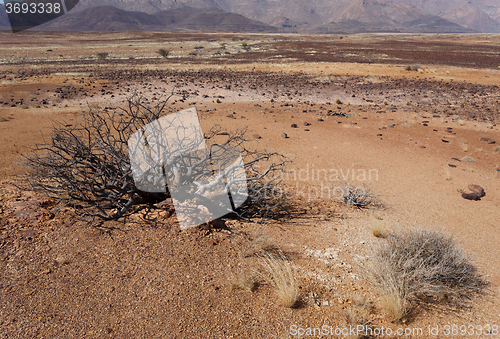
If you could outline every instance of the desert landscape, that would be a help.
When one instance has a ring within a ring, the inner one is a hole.
[[[497,337],[500,320],[500,194],[500,35],[492,33],[471,34],[375,33],[344,34],[143,32],[130,30],[117,32],[44,32],[0,33],[0,268],[0,338],[379,338],[462,338]],[[283,210],[271,217],[227,215],[214,224],[181,230],[173,206],[168,200],[142,205],[122,219],[88,222],[80,219],[74,208],[26,188],[28,169],[23,161],[35,144],[49,141],[54,124],[70,127],[79,124],[90,109],[105,113],[126,105],[135,93],[147,107],[165,102],[164,115],[195,106],[204,132],[218,125],[230,133],[245,128],[248,148],[278,152],[289,160],[282,169]],[[428,300],[417,295],[399,318],[391,312],[369,274],[374,251],[399,234],[416,230],[449,236],[477,270],[485,286],[482,292],[459,301],[444,293]],[[363,187],[370,200],[357,206],[334,188]],[[485,190],[474,200],[463,198],[475,190],[475,184]],[[351,329],[369,327],[376,332],[369,334]]]

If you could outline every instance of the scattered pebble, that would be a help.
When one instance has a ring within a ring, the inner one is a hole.
[[[286,133],[282,133],[281,137],[282,135],[282,138],[288,138],[288,135]]]
[[[487,141],[487,144],[495,144],[495,140],[494,140],[490,138],[486,138],[482,137],[484,138],[480,138],[480,141]]]

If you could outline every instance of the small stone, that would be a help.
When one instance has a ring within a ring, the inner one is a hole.
[[[304,122],[303,125],[306,126],[310,126],[311,124],[307,122]]]
[[[475,193],[478,193],[480,196],[481,197],[485,196],[485,192],[483,188],[481,186],[473,184],[469,184],[471,185],[468,185],[469,190],[470,190]]]
[[[298,128],[298,125],[294,123],[295,124],[291,124],[291,128]]]
[[[486,141],[488,145],[489,144],[495,144],[495,140],[488,138],[480,138],[480,141]]]
[[[262,137],[258,134],[253,134],[252,137],[256,139],[262,139]]]
[[[321,118],[320,118],[316,121],[322,122],[323,121],[325,120]]]
[[[286,138],[284,139],[288,138],[288,135],[286,133],[282,133],[282,136],[281,134],[282,138]]]
[[[464,199],[477,201],[480,200],[481,197],[479,193],[473,192],[475,193],[462,193],[462,196]]]

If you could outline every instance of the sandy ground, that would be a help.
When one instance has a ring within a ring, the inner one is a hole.
[[[3,48],[0,52],[0,164],[0,250],[1,338],[293,338],[292,327],[346,327],[345,313],[373,305],[369,318],[372,328],[423,328],[423,334],[406,336],[432,338],[427,327],[499,325],[500,244],[500,170],[499,94],[500,70],[488,57],[500,48],[500,36],[356,35],[341,39],[322,36],[242,35],[173,35],[129,33],[81,35],[65,39],[57,35],[42,35],[39,41],[31,34],[1,36]],[[50,132],[53,121],[77,122],[88,104],[103,108],[119,106],[134,92],[153,103],[175,91],[168,104],[173,111],[195,106],[205,131],[217,123],[231,130],[247,126],[257,148],[277,150],[292,159],[284,179],[295,206],[288,219],[268,222],[225,220],[229,230],[180,230],[174,215],[152,223],[138,218],[108,224],[117,228],[107,234],[76,220],[69,208],[56,213],[43,197],[14,187],[24,169],[18,163],[29,148]],[[377,240],[370,229],[380,221],[386,229],[423,228],[450,233],[491,284],[491,295],[475,301],[472,309],[455,312],[451,308],[427,309],[420,307],[405,325],[389,323],[371,287],[363,280],[356,258],[367,256],[370,243]],[[230,290],[230,277],[242,269],[253,272],[259,267],[256,256],[241,256],[248,244],[243,235],[261,231],[290,258],[300,290],[301,305],[295,309],[285,309],[265,282],[253,292]],[[386,207],[373,210],[359,210],[343,205],[331,191],[342,179],[371,187]],[[360,59],[357,53],[336,62],[314,56],[331,53],[334,44],[346,44],[347,39],[351,50],[361,51],[365,46],[380,46]],[[487,194],[479,201],[467,201],[460,196],[470,183],[482,186]],[[436,56],[458,47],[470,54],[468,67],[460,57],[436,60]],[[225,57],[206,50],[224,43],[231,53]],[[172,52],[166,61],[154,55],[159,46],[167,46]],[[111,57],[98,61],[91,51],[109,50]],[[315,53],[301,54],[304,42],[315,43]],[[405,56],[388,57],[399,45]],[[128,58],[129,47],[137,48],[135,59]],[[240,41],[247,41],[254,50],[244,51]],[[418,63],[418,71],[406,71],[404,67]],[[295,42],[297,50],[283,49]],[[187,54],[197,45],[197,56]],[[416,51],[404,50],[413,43]],[[482,337],[476,332],[465,337]],[[392,48],[384,47],[389,38]],[[365,296],[365,303],[355,302]]]

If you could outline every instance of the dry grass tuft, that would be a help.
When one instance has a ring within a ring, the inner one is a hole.
[[[367,327],[371,323],[370,316],[373,310],[373,305],[368,301],[366,297],[356,295],[351,298],[353,308],[346,309],[343,313],[346,325],[349,329],[349,325],[352,328],[361,329],[361,331],[355,331],[358,332],[354,334],[350,334],[345,338],[354,339],[368,338],[368,336],[364,333],[362,329]]]
[[[298,290],[291,267],[283,253],[281,253],[278,257],[270,253],[266,253],[260,256],[261,260],[261,264],[264,270],[262,276],[266,282],[272,286],[275,290],[277,295],[285,307],[292,308],[297,305],[299,295]]]
[[[230,287],[234,290],[238,289],[245,290],[253,292],[257,286],[257,282],[255,278],[254,278],[252,274],[246,271],[240,271],[235,276],[231,276],[230,283]]]
[[[243,257],[249,257],[256,254],[260,254],[267,251],[272,251],[278,248],[274,245],[273,245],[267,234],[263,232],[262,228],[258,228],[258,229],[250,231],[247,237],[247,244],[246,248],[242,252]]]
[[[404,230],[390,233],[386,236],[385,241],[377,242],[372,249],[371,260],[364,263],[364,275],[378,293],[382,307],[394,322],[403,322],[414,308],[417,301],[424,302],[444,302],[453,299],[457,305],[463,304],[474,297],[483,293],[487,285],[468,258],[457,248],[452,238],[437,232],[419,229],[415,230]]]
[[[10,116],[0,116],[0,122],[3,122],[8,121],[12,119],[14,119]]]
[[[474,164],[475,160],[473,157],[469,156],[465,156],[460,160],[468,162],[473,162]]]
[[[371,228],[372,234],[376,237],[385,237],[386,231],[383,221],[376,219],[374,219],[372,223],[372,227]]]
[[[461,144],[461,147],[464,152],[467,152],[468,150],[468,144],[465,142]]]
[[[443,167],[445,174],[445,178],[446,180],[450,180],[452,179],[450,170],[449,169],[447,166],[443,165]]]

